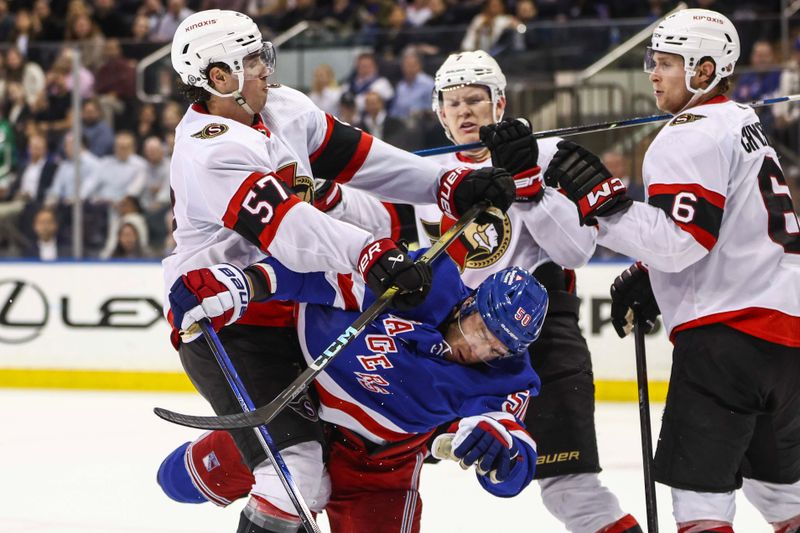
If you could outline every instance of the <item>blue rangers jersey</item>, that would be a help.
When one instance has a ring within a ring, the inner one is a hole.
[[[448,258],[442,256],[433,266],[434,282],[425,303],[411,311],[387,311],[365,329],[318,377],[315,384],[320,400],[320,418],[348,429],[375,443],[384,444],[431,432],[439,426],[464,417],[479,415],[491,416],[509,430],[531,466],[526,473],[520,472],[502,484],[493,485],[483,476],[478,476],[482,485],[493,494],[504,496],[515,494],[531,480],[536,459],[536,446],[521,423],[530,395],[538,394],[540,382],[527,357],[513,357],[494,360],[488,364],[468,366],[445,360],[442,355],[450,349],[438,328],[471,292],[460,279],[458,267]],[[285,268],[272,257],[264,261],[274,267],[274,298],[301,301],[297,319],[298,334],[305,358],[309,364],[340,334],[376,299],[362,283],[352,281],[350,276],[333,273],[295,273]]]

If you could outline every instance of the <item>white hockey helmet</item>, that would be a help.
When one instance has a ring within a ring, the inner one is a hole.
[[[490,91],[494,122],[499,122],[502,118],[502,112],[498,113],[498,101],[505,95],[506,78],[495,59],[483,50],[452,53],[436,72],[434,80],[434,91],[432,97],[432,108],[449,138],[454,140],[440,113],[443,91],[455,89],[470,85],[479,85],[487,87]]]
[[[256,23],[248,16],[234,11],[213,9],[194,13],[181,22],[174,35],[171,50],[171,60],[174,69],[186,85],[200,87],[218,96],[240,98],[244,80],[250,77],[246,56],[250,56],[266,66],[266,75],[273,74],[275,66],[275,51],[270,42],[263,41],[261,33]],[[239,90],[230,94],[221,94],[209,85],[206,69],[209,65],[218,62],[225,63],[239,80]],[[259,77],[265,75],[262,67],[252,76]]]
[[[649,73],[653,71],[654,65],[653,55],[657,52],[676,54],[684,58],[685,80],[687,89],[694,94],[707,92],[714,88],[722,78],[730,76],[740,55],[740,42],[738,34],[732,22],[726,17],[718,12],[702,9],[686,9],[666,17],[653,32],[651,45],[646,52],[644,70]],[[706,89],[696,89],[691,87],[690,81],[699,63],[706,57],[712,58],[716,66],[715,77]]]

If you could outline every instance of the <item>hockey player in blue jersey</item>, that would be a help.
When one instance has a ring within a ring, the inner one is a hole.
[[[320,417],[329,424],[328,463],[304,461],[302,475],[321,479],[315,507],[325,507],[333,531],[420,531],[421,502],[418,490],[419,470],[430,447],[437,458],[459,461],[465,468],[475,464],[476,477],[485,490],[499,497],[518,495],[533,479],[537,457],[535,444],[521,423],[530,396],[538,393],[539,381],[527,357],[519,357],[540,333],[548,302],[545,289],[525,269],[509,268],[492,275],[473,292],[462,283],[456,265],[446,257],[434,263],[431,292],[423,305],[409,310],[382,313],[315,381]],[[370,289],[346,276],[327,273],[294,273],[272,258],[235,273],[252,297],[299,301],[297,327],[302,350],[309,363],[376,298]],[[212,432],[173,451],[162,464],[157,479],[168,496],[182,502],[212,501],[222,506],[249,493],[254,480],[226,432]],[[253,492],[243,514],[260,517],[256,533],[299,530],[288,497],[277,507]],[[207,307],[210,295],[201,303],[177,289],[171,298],[172,313],[198,313],[197,306]]]

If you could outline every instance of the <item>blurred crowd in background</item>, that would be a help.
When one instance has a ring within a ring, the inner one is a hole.
[[[72,203],[77,196],[83,203],[84,258],[159,258],[172,251],[169,164],[175,128],[188,104],[175,95],[170,79],[155,81],[167,98],[159,104],[140,101],[136,89],[136,63],[169,42],[178,24],[194,11],[214,8],[231,9],[249,14],[260,24],[266,38],[273,38],[302,21],[314,21],[318,43],[333,34],[338,45],[358,46],[360,50],[349,71],[335,71],[330,64],[318,64],[305,90],[320,108],[388,142],[412,150],[449,144],[430,109],[434,72],[447,54],[459,50],[484,49],[495,55],[507,73],[537,67],[517,60],[522,53],[545,49],[567,37],[595,59],[621,41],[610,20],[641,19],[641,27],[665,15],[677,3],[663,0],[458,0],[316,0],[0,0],[0,256],[52,260],[72,257]],[[731,97],[743,102],[800,92],[800,38],[782,55],[777,30],[778,1],[733,1],[695,0],[688,6],[715,9],[737,20],[767,20],[765,24],[748,25]],[[796,154],[799,143],[800,103],[760,108],[759,115],[770,137]],[[602,156],[611,172],[627,181],[635,197],[644,196],[636,162],[622,149],[610,147]],[[75,191],[72,92],[81,94],[80,191]],[[607,22],[601,42],[569,29],[580,21]],[[782,162],[793,187],[796,207],[800,165],[787,158]],[[81,66],[77,82],[72,72],[74,51],[79,49]]]

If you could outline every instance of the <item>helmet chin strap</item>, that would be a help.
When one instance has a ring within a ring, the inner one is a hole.
[[[696,72],[687,70],[685,76],[685,84],[687,88],[692,94],[692,96],[688,102],[675,114],[679,114],[688,109],[698,104],[703,97],[716,87],[721,79],[720,75],[715,75],[715,78],[708,87],[704,89],[700,88],[691,88],[691,79]]]
[[[203,86],[203,87],[212,94],[224,98],[234,98],[237,103],[248,113],[254,116],[256,113],[249,105],[241,93],[244,83],[244,76],[241,72],[237,74],[238,84],[238,89],[230,93],[221,93],[209,85],[207,80]]]

